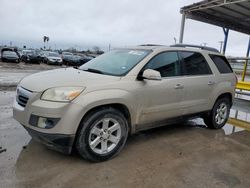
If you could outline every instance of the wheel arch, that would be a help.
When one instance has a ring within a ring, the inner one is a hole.
[[[215,102],[219,100],[218,99],[224,98],[228,98],[230,101],[230,107],[231,107],[233,102],[233,98],[232,93],[228,92],[224,93],[223,93],[218,96]]]
[[[77,136],[83,125],[82,123],[85,119],[89,117],[94,113],[102,109],[111,108],[113,108],[121,112],[125,117],[127,119],[129,131],[129,134],[131,134],[132,130],[131,115],[128,107],[125,105],[121,103],[111,103],[107,104],[104,104],[93,107],[86,112],[83,116],[77,128],[76,132],[76,136]]]

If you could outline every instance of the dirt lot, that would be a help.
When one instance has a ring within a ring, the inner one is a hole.
[[[154,188],[159,187],[216,187],[220,188],[227,187],[250,187],[250,181],[249,177],[250,167],[250,134],[248,131],[234,127],[228,124],[222,130],[210,130],[205,127],[202,120],[198,119],[182,124],[168,126],[138,133],[129,137],[128,141],[124,150],[115,158],[109,161],[101,163],[90,163],[80,158],[77,154],[65,155],[50,150],[40,144],[33,141],[28,134],[12,117],[12,103],[15,98],[15,92],[9,90],[7,86],[0,94],[0,152],[0,187],[93,187],[150,187]],[[40,69],[37,65],[28,69],[10,68],[9,73],[13,72],[28,74],[40,71]],[[250,120],[249,113],[239,112],[239,118]],[[3,77],[3,69],[1,68],[0,76]],[[233,109],[230,116],[234,116],[235,111]],[[40,68],[44,70],[52,67]]]
[[[5,89],[9,90],[11,88],[15,88],[21,78],[30,74],[42,71],[58,68],[60,68],[60,66],[55,66],[44,64],[27,64],[23,63],[23,62],[18,64],[16,63],[4,63],[0,61],[0,90],[5,90]]]

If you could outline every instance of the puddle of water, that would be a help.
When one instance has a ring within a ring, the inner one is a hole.
[[[226,135],[228,135],[232,134],[236,132],[245,131],[243,130],[249,131],[250,129],[250,113],[246,108],[248,104],[249,106],[249,101],[245,101],[244,105],[240,104],[242,109],[244,110],[244,108],[247,110],[243,111],[239,110],[236,108],[234,108],[234,105],[230,111],[230,118],[231,118],[236,121],[233,121],[236,122],[234,125],[233,122],[228,123],[223,127],[223,129]],[[241,123],[237,123],[237,121],[237,120],[246,122],[245,125],[249,125],[249,129],[244,128],[239,125]]]
[[[223,129],[225,133],[225,135],[230,135],[237,132],[243,131],[246,129],[242,128],[239,127],[235,126],[234,126],[230,124],[226,124],[223,128]]]

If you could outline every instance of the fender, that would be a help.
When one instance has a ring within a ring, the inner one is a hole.
[[[214,108],[213,107],[213,106],[220,95],[227,93],[230,93],[232,97],[232,103],[234,99],[234,95],[235,93],[231,91],[234,91],[234,86],[231,85],[231,82],[227,81],[228,82],[222,82],[218,84],[214,90],[213,94],[211,96],[213,97],[210,99],[210,103],[208,104],[211,104],[210,109]]]
[[[136,120],[136,116],[137,106],[135,102],[133,102],[134,98],[131,93],[125,90],[117,89],[106,89],[104,90],[98,90],[92,91],[78,97],[73,101],[71,102],[78,104],[82,106],[82,117],[84,117],[88,111],[96,107],[104,105],[113,104],[121,104],[127,107],[128,110],[130,114],[131,120],[131,132],[134,132],[134,125]]]

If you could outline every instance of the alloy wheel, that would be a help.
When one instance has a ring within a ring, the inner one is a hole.
[[[103,118],[94,125],[90,131],[88,142],[89,145],[93,152],[97,153],[98,154],[106,154],[113,150],[117,145],[119,142],[121,138],[121,127],[120,123],[116,120],[112,118]]]

